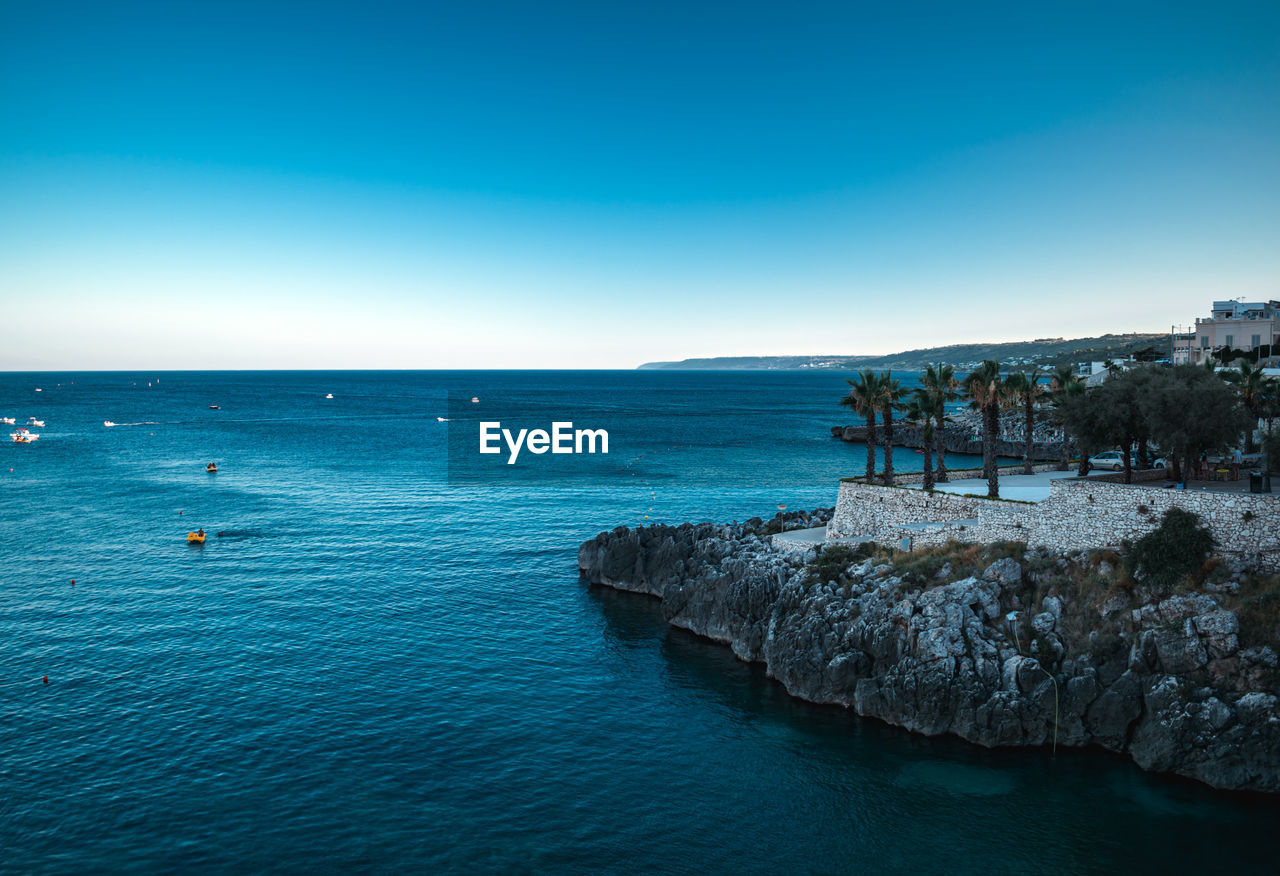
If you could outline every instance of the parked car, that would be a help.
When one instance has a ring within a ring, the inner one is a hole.
[[[1091,468],[1108,469],[1112,471],[1119,471],[1123,469],[1125,464],[1125,455],[1120,451],[1107,451],[1090,457],[1088,461]]]

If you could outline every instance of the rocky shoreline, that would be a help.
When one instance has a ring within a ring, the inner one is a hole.
[[[832,512],[826,509],[731,525],[708,523],[614,529],[581,545],[577,563],[589,583],[656,596],[669,623],[726,644],[743,660],[758,662],[793,695],[813,702],[835,704],[925,735],[953,734],[983,746],[1098,746],[1128,755],[1143,769],[1186,776],[1217,788],[1280,793],[1280,661],[1271,645],[1244,642],[1232,595],[1248,573],[1224,569],[1200,591],[1162,597],[1120,586],[1116,555],[1101,551],[1060,556],[1015,545],[958,545],[921,555],[836,544],[787,551],[773,546],[769,535],[784,527],[823,526]]]

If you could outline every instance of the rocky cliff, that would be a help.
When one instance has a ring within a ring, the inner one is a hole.
[[[741,659],[760,662],[791,694],[814,702],[837,704],[922,734],[952,734],[985,746],[1097,745],[1126,754],[1144,769],[1175,773],[1221,788],[1280,793],[1280,669],[1272,646],[1242,643],[1240,619],[1228,606],[1243,574],[1221,575],[1220,592],[1189,592],[1163,598],[1124,588],[1114,572],[1114,557],[1082,554],[1062,557],[1009,545],[997,550],[957,545],[925,556],[829,545],[801,551],[776,550],[765,533],[778,527],[755,519],[741,525],[706,524],[615,529],[581,545],[578,564],[588,582],[658,596],[669,623],[727,644]],[[814,512],[805,522],[820,525],[828,512]]]

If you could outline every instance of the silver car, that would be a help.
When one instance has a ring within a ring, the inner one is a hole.
[[[1125,464],[1125,455],[1120,451],[1107,451],[1088,458],[1088,462],[1091,467],[1101,469],[1108,469],[1112,471],[1119,471],[1123,469]]]

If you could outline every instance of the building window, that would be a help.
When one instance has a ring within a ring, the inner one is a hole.
[[[1251,348],[1255,349],[1261,346],[1261,335],[1255,334],[1251,336]]]
[[[1234,346],[1234,336],[1228,333],[1225,337],[1225,345],[1230,348]]]
[[[1208,336],[1200,336],[1200,345],[1202,349],[1208,349],[1210,346],[1210,340]]]

